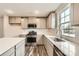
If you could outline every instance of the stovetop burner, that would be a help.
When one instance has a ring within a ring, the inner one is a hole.
[[[33,31],[31,31],[26,35],[37,35],[37,32]]]

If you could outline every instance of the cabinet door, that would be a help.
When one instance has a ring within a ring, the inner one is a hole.
[[[10,17],[9,19],[9,23],[15,24],[18,23],[20,24],[21,22],[21,18],[19,17]]]
[[[45,46],[47,52],[49,56],[53,56],[53,44],[51,44],[51,43],[47,38],[43,37],[43,42]]]
[[[12,56],[10,55],[15,56],[15,51],[14,47],[10,49],[1,55],[2,56]]]
[[[42,43],[43,39],[42,41],[42,35],[37,35],[37,44],[44,44]]]
[[[46,19],[41,19],[40,22],[40,28],[46,28]]]
[[[51,28],[51,15],[49,15],[49,17],[47,19],[47,28]]]
[[[18,23],[21,23],[21,17],[16,17],[16,21],[14,22]]]
[[[41,29],[46,28],[46,18],[37,18],[36,20],[37,28],[43,28]]]
[[[51,24],[52,22],[51,27],[51,28],[55,28],[56,24],[55,20],[56,22],[55,15],[56,14],[52,14]]]
[[[28,23],[31,24],[36,24],[36,22],[37,22],[35,17],[32,17],[28,18]]]
[[[49,40],[47,38],[47,52],[49,56],[53,56],[53,46]]]
[[[45,47],[45,38],[46,37],[42,36],[42,42],[44,45]]]
[[[25,18],[21,19],[21,27],[24,29],[29,28],[27,27],[28,25],[28,18]]]
[[[53,14],[50,14],[47,20],[47,28],[55,28],[55,19],[56,21],[55,17],[55,13],[51,13]]]
[[[44,35],[43,38],[43,43],[47,51],[46,45],[47,47],[47,40],[45,39],[47,39]]]
[[[75,3],[71,4],[71,21],[72,25],[79,25],[79,3]]]
[[[10,17],[9,19],[9,23],[15,23],[16,22],[16,18],[14,17]]]
[[[25,54],[25,41],[24,41],[20,42],[20,43],[16,45],[16,56],[24,56]]]

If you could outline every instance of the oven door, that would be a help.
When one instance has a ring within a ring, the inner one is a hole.
[[[27,37],[27,43],[35,43],[36,41],[36,37]]]

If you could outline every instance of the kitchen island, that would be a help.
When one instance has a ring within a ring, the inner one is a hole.
[[[0,56],[21,56],[25,55],[25,38],[0,38]]]

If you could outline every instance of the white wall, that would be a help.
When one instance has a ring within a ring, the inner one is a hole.
[[[12,37],[17,35],[22,32],[21,27],[19,26],[11,26],[9,23],[8,16],[6,14],[4,17],[4,37]]]
[[[3,29],[3,18],[4,17],[0,16],[0,38],[3,37],[3,32],[4,34]]]
[[[30,31],[33,30],[37,32],[37,34],[45,34],[54,35],[55,33],[56,32],[50,29],[22,29],[21,26],[19,26],[13,25],[13,26],[9,24],[8,16],[6,14],[4,17],[4,37],[11,37],[16,36],[22,34],[26,34]]]

